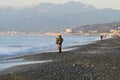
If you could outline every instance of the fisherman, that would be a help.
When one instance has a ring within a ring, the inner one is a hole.
[[[58,46],[59,53],[63,52],[61,51],[62,47],[62,45],[63,39],[61,34],[57,36],[59,37],[57,38],[56,39],[56,43]]]

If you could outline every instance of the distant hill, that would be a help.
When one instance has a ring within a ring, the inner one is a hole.
[[[90,30],[96,31],[97,30],[99,32],[109,32],[111,30],[118,29],[119,26],[120,28],[120,22],[114,22],[112,23],[100,24],[86,25],[82,25],[73,29],[73,32],[84,31],[84,32],[88,32]]]
[[[65,30],[67,28],[73,28],[77,26],[85,24],[85,25],[88,24],[105,23],[117,21],[120,21],[120,10],[106,9],[96,9],[94,6],[90,5],[83,4],[79,2],[74,2],[72,1],[64,4],[60,4],[44,3],[41,4],[30,8],[20,9],[17,10],[12,8],[1,8],[0,11],[0,31],[16,30],[19,31],[48,31]]]

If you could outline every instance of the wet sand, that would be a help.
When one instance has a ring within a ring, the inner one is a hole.
[[[37,61],[46,60],[53,60],[52,62],[42,63],[30,64],[12,67],[13,68],[9,68],[0,72],[0,80],[120,80],[120,42],[120,38],[110,38],[112,39],[107,39],[102,41],[98,41],[93,43],[79,46],[75,46],[72,48],[76,48],[76,49],[69,51],[65,51],[62,53],[53,52],[49,53],[39,54],[40,53],[33,55],[28,55],[15,58],[13,59],[21,59]]]

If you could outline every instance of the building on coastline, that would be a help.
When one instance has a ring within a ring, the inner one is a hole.
[[[119,29],[114,30],[110,30],[110,35],[113,36],[120,37],[120,27],[117,28]]]
[[[73,32],[71,28],[67,28],[69,29],[66,29],[66,33],[72,33]]]
[[[48,32],[44,34],[47,36],[56,36],[60,34],[61,33],[52,32]]]

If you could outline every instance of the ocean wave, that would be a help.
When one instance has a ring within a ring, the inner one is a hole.
[[[23,46],[25,47],[22,46],[18,46],[20,45],[16,46],[4,47],[0,47],[0,56],[6,56],[19,55],[32,53],[37,52],[43,52],[50,49],[55,48],[55,44],[53,43],[49,43],[51,44],[41,44],[29,46]]]
[[[14,55],[20,53],[25,52],[29,49],[27,47],[17,48],[19,47],[14,47],[10,48],[6,47],[2,47],[1,49],[0,47],[0,55]]]

